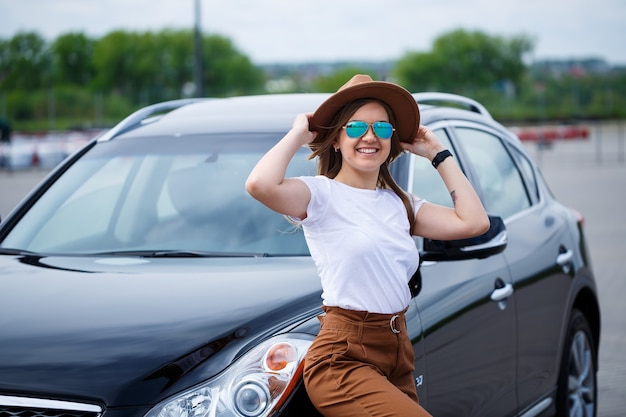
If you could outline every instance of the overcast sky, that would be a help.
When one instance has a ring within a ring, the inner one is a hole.
[[[250,57],[254,63],[327,62],[338,60],[361,60],[376,61],[400,58],[406,51],[429,52],[434,38],[455,29],[480,30],[492,36],[528,35],[535,40],[534,59],[567,58],[602,58],[613,64],[626,64],[626,0],[286,0],[200,0],[202,30],[206,34],[219,34],[231,39],[238,50]],[[82,32],[94,37],[100,37],[116,29],[132,31],[158,31],[165,28],[180,29],[194,27],[194,0],[0,0],[0,38],[10,38],[19,31],[36,31],[48,40],[69,32]]]

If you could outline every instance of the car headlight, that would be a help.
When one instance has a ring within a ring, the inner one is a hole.
[[[144,417],[264,417],[280,407],[288,397],[301,377],[303,370],[303,359],[313,339],[309,335],[292,334],[278,336],[265,341],[246,353],[222,373],[202,384],[162,401],[150,410]]]

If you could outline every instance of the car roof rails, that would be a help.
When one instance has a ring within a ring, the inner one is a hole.
[[[193,98],[189,99],[179,99],[153,104],[136,111],[128,116],[112,128],[105,132],[97,138],[98,142],[108,141],[126,132],[134,129],[140,126],[156,121],[161,116],[166,113],[184,106],[202,101],[209,100],[205,98]]]
[[[476,101],[467,97],[455,94],[436,92],[422,92],[412,94],[418,103],[428,104],[429,103],[448,103],[456,105],[489,118],[493,120],[493,118],[487,109],[483,105]]]

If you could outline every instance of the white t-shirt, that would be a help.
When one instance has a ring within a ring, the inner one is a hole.
[[[410,300],[409,280],[419,265],[419,253],[410,234],[406,209],[402,201],[392,190],[384,189],[370,190],[355,188],[323,176],[310,177],[298,177],[311,189],[311,200],[308,206],[306,219],[300,221],[310,252],[319,272],[323,290],[322,296],[324,305],[371,312],[391,314],[405,309]],[[414,199],[414,212],[418,211],[424,200]]]

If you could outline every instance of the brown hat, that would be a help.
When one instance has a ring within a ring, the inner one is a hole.
[[[416,100],[408,90],[394,83],[382,81],[373,81],[369,75],[358,74],[354,76],[335,93],[320,105],[313,115],[310,121],[312,130],[328,128],[334,115],[343,107],[350,102],[360,99],[369,98],[379,100],[387,104],[391,109],[395,118],[395,128],[400,141],[412,143],[419,127],[420,115]]]

